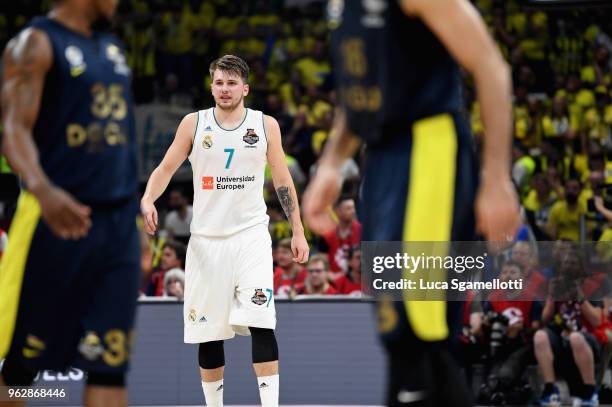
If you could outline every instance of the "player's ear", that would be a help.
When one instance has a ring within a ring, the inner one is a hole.
[[[248,83],[244,83],[243,88],[243,95],[245,98],[248,94],[250,89]]]

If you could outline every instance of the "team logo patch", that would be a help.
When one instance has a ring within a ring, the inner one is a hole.
[[[88,360],[92,361],[97,359],[104,353],[104,349],[101,343],[100,339],[96,333],[92,331],[88,331],[82,339],[78,347],[79,352]]]
[[[255,289],[255,292],[251,299],[252,302],[257,305],[262,305],[266,303],[268,299],[266,295],[262,289]]]
[[[194,322],[195,322],[197,317],[197,313],[196,313],[195,309],[191,309],[188,316],[189,321]]]
[[[210,135],[205,135],[203,139],[202,144],[203,148],[207,149],[211,148],[213,143]]]
[[[115,73],[126,76],[130,74],[130,70],[126,62],[126,59],[120,48],[114,44],[108,44],[106,48],[106,58],[113,62],[115,66],[114,69]]]
[[[67,60],[70,65],[70,74],[72,77],[76,77],[80,75],[85,71],[86,67],[86,63],[84,62],[84,58],[82,50],[76,46],[71,45],[65,48],[65,56]]]
[[[243,140],[248,144],[251,145],[255,144],[259,141],[259,137],[254,131],[254,129],[247,129],[247,132],[245,136],[243,136]]]

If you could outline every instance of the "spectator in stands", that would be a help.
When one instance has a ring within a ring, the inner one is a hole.
[[[348,269],[347,273],[342,273],[336,277],[332,276],[331,283],[338,292],[339,294],[352,295],[360,295],[362,287],[361,282],[361,250],[359,246],[355,246],[350,249],[349,254]]]
[[[170,211],[166,217],[164,225],[164,229],[168,232],[173,239],[177,240],[186,245],[188,243],[190,235],[190,226],[193,215],[193,210],[186,197],[181,189],[174,189],[170,191],[169,198],[169,206]]]
[[[550,294],[544,307],[542,319],[548,323],[547,327],[536,332],[534,339],[535,354],[545,383],[545,387],[540,400],[542,404],[560,401],[559,390],[554,384],[557,374],[562,376],[569,382],[570,394],[579,398],[580,405],[596,405],[597,397],[595,375],[595,365],[600,359],[601,346],[596,337],[597,328],[604,322],[606,313],[601,302],[587,300],[582,286],[577,285],[585,271],[582,257],[575,247],[563,252],[558,275],[551,280]],[[562,301],[554,300],[563,297]]]
[[[295,291],[297,295],[334,295],[339,293],[328,281],[329,264],[326,256],[322,254],[316,254],[310,258],[307,264],[307,269],[308,275],[303,285],[298,285]]]
[[[478,403],[499,405],[506,404],[526,404],[529,396],[521,391],[523,384],[520,380],[523,372],[533,358],[532,341],[533,333],[539,328],[542,311],[542,307],[521,289],[495,291],[484,304],[483,333],[485,346],[487,350],[485,361],[486,380],[480,390]],[[503,265],[500,277],[501,282],[525,280],[524,267],[518,262],[510,260]]]
[[[288,297],[296,287],[303,284],[308,275],[308,274],[302,265],[293,261],[293,254],[291,248],[291,238],[285,238],[279,241],[276,249],[275,258],[277,266],[274,271],[274,294],[280,298]]]
[[[170,240],[165,242],[162,252],[161,263],[161,268],[151,274],[151,277],[145,294],[148,296],[162,296],[164,292],[164,276],[167,271],[174,268],[184,269],[186,253],[186,246],[180,242]]]
[[[554,240],[563,239],[577,241],[580,239],[580,218],[585,212],[586,208],[583,208],[578,199],[581,189],[580,181],[576,179],[569,179],[565,184],[564,198],[553,205],[550,211],[547,228],[549,236]]]
[[[535,236],[536,240],[550,240],[545,231],[548,223],[548,218],[550,210],[557,198],[556,193],[554,192],[546,175],[542,173],[538,173],[533,178],[531,183],[533,187],[528,192],[523,202],[523,206],[526,212],[526,217],[531,228]]]
[[[328,253],[331,271],[335,273],[348,271],[348,261],[350,248],[361,243],[361,231],[362,227],[359,221],[355,220],[356,212],[354,199],[349,197],[340,197],[336,203],[334,210],[338,220],[338,225],[332,230],[324,235],[324,244],[320,251]]]
[[[545,277],[538,271],[538,259],[530,243],[526,241],[519,241],[513,244],[511,255],[511,260],[520,265],[523,282],[523,289],[534,299],[541,300],[545,299],[547,284]]]
[[[178,301],[182,301],[184,296],[185,276],[185,272],[180,268],[172,268],[165,273],[164,278],[164,289],[163,296],[176,297]]]

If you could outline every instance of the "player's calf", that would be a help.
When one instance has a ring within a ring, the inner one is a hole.
[[[269,329],[249,327],[252,338],[252,356],[254,368],[257,376],[261,402],[263,407],[278,407],[279,389],[278,360],[278,346],[273,330]]]
[[[225,360],[224,359],[224,352],[223,341],[211,341],[209,342],[200,343],[198,351],[198,357],[201,375],[202,384],[205,400],[207,406],[218,407],[223,406],[223,376]]]

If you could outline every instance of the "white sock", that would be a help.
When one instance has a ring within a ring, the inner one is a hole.
[[[223,379],[213,382],[202,382],[202,386],[204,394],[206,406],[213,407],[223,407]]]
[[[259,388],[260,398],[262,407],[278,407],[279,403],[279,376],[277,373],[276,375],[257,377]]]

